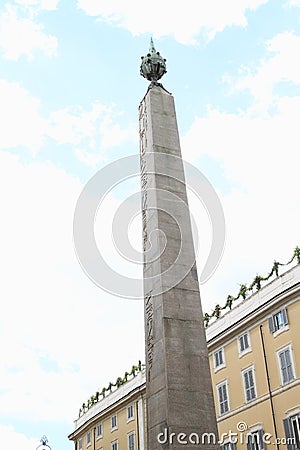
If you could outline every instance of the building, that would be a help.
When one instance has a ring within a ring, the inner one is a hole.
[[[68,437],[75,442],[75,450],[106,450],[104,449],[114,450],[127,449],[132,450],[145,448],[145,426],[146,422],[145,413],[145,369],[140,369],[138,372],[133,374],[133,378],[124,383],[114,391],[105,396],[100,400],[94,403],[95,396],[92,397],[92,406],[89,406],[85,412],[80,409],[80,417],[75,420],[75,431]],[[110,391],[110,387],[106,390]]]
[[[285,439],[289,439],[288,450],[300,448],[300,330],[298,322],[300,315],[300,266],[299,264],[274,280],[219,319],[207,328],[207,339],[210,356],[210,365],[213,382],[219,434],[225,436],[225,449],[229,450],[236,446],[229,443],[228,430],[237,433],[237,450],[244,448],[248,439],[248,450],[257,450],[267,448],[286,449]]]
[[[282,449],[295,450],[300,449],[300,328],[298,322],[300,315],[300,265],[298,264],[260,289],[255,293],[238,304],[207,327],[206,332],[219,434],[223,450],[244,450]],[[145,394],[145,372],[142,368],[135,376],[106,397],[91,405],[85,413],[75,421],[75,431],[68,437],[75,442],[75,450],[144,450],[146,437]]]

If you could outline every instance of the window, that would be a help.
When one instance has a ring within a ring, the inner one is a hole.
[[[298,414],[283,420],[284,428],[286,437],[286,441],[287,449],[290,450],[296,450],[300,449],[300,414]]]
[[[217,385],[218,400],[219,406],[219,413],[220,415],[224,414],[229,411],[229,402],[227,386],[227,381],[225,381]]]
[[[118,450],[118,441],[117,440],[113,442],[111,444],[111,450]]]
[[[227,442],[221,445],[221,450],[236,450],[236,444],[233,442],[229,442],[231,441]]]
[[[251,433],[247,434],[246,440],[247,446],[247,450],[264,450],[263,430],[258,430],[258,431]]]
[[[242,335],[238,337],[238,342],[239,354],[241,355],[249,352],[250,350],[251,352],[250,337],[248,332],[247,332]]]
[[[113,429],[117,428],[117,415],[113,415],[111,418],[111,429]]]
[[[250,402],[256,398],[256,391],[254,375],[254,371],[253,367],[247,369],[242,372],[244,386],[245,400],[246,402]]]
[[[215,370],[218,370],[224,367],[225,367],[225,360],[224,349],[222,348],[214,352],[214,366]]]
[[[81,437],[78,441],[78,450],[82,450],[82,439]]]
[[[289,346],[279,351],[278,354],[280,369],[282,384],[285,384],[290,382],[295,379],[291,351],[291,347]]]
[[[102,435],[102,423],[103,422],[97,424],[97,437],[101,437]]]
[[[91,432],[89,432],[91,431],[87,432],[86,438],[86,442],[87,446],[91,444]]]
[[[283,308],[283,309],[274,314],[273,316],[269,318],[269,328],[271,333],[274,333],[288,324],[288,321],[287,312],[286,308]]]
[[[135,450],[135,436],[133,431],[132,433],[128,434],[128,450]]]
[[[134,412],[133,405],[131,405],[127,407],[127,420],[133,419],[134,415]]]

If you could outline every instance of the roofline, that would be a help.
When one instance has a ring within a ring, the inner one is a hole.
[[[118,407],[128,402],[129,399],[139,394],[142,395],[145,390],[146,383],[145,374],[145,369],[143,369],[137,376],[126,383],[123,387],[129,388],[129,391],[122,395],[121,392],[125,390],[121,387],[116,390],[100,401],[92,406],[85,414],[74,421],[75,425],[75,429],[68,437],[69,440],[74,440],[81,432],[87,425],[91,425],[98,421],[99,414],[107,414],[112,411],[118,406]],[[135,381],[135,385],[138,382],[138,377],[141,378],[137,385],[136,385],[130,389],[130,385]],[[106,399],[107,405],[104,405]],[[77,422],[80,424],[77,427]],[[109,400],[113,400],[110,403]]]
[[[289,296],[291,300],[299,294],[300,278],[300,265],[297,265],[292,268],[281,275],[252,295],[241,302],[239,304],[208,326],[206,330],[206,335],[208,348],[213,346],[222,339],[229,336],[239,328],[254,321],[263,316],[267,316],[273,306],[282,304]]]

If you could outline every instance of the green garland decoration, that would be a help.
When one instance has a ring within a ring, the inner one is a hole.
[[[300,264],[300,248],[297,245],[290,260],[286,264],[274,261],[272,268],[268,275],[265,278],[257,274],[248,288],[246,284],[241,284],[240,289],[237,296],[228,295],[225,305],[222,308],[218,303],[212,313],[212,314],[205,313],[203,318],[206,328],[209,324],[210,320],[214,317],[217,319],[221,318],[222,310],[228,309],[231,310],[233,302],[241,298],[244,300],[247,298],[249,291],[253,292],[254,287],[258,291],[260,290],[262,281],[268,281],[274,274],[277,278],[279,274],[279,266],[287,266],[296,260],[296,264]],[[137,373],[142,370],[142,365],[140,360],[137,366],[133,365],[130,372],[125,371],[124,377],[118,377],[115,383],[109,383],[108,387],[103,387],[101,391],[97,391],[94,396],[93,394],[87,402],[88,403],[83,403],[79,411],[79,418],[92,407],[96,403],[105,397],[107,391],[111,394],[113,387],[118,388],[127,382],[129,377],[135,377]]]
[[[233,302],[241,298],[244,300],[246,299],[250,290],[252,294],[255,287],[256,292],[260,290],[262,286],[262,281],[268,281],[274,274],[277,278],[279,275],[279,266],[286,266],[290,264],[296,260],[296,264],[300,264],[300,247],[297,245],[290,260],[286,263],[281,263],[275,260],[271,270],[267,276],[263,277],[257,274],[252,282],[248,288],[246,284],[240,284],[240,289],[237,296],[228,295],[227,300],[224,306],[222,308],[218,303],[215,308],[211,314],[205,313],[203,318],[206,328],[209,324],[210,320],[214,317],[218,320],[221,316],[222,310],[228,309],[231,310]]]
[[[139,371],[140,373],[142,369],[142,364],[140,360],[137,365],[133,365],[131,371],[129,372],[126,371],[123,378],[122,377],[118,377],[115,383],[110,382],[107,387],[103,387],[101,391],[97,391],[95,394],[90,397],[87,402],[82,404],[81,408],[79,410],[79,417],[80,417],[84,414],[96,403],[102,399],[105,398],[106,392],[107,392],[111,393],[113,388],[114,387],[118,388],[117,389],[127,382],[129,377],[135,377]],[[102,396],[102,398],[99,397]]]

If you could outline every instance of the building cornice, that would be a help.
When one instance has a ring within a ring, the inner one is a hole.
[[[244,300],[231,310],[207,327],[206,332],[207,343],[209,349],[225,339],[230,339],[231,335],[236,334],[239,328],[247,326],[250,327],[257,321],[268,315],[274,307],[278,307],[288,301],[291,302],[300,297],[300,265],[297,265],[274,280],[262,288],[257,292]]]
[[[145,370],[142,370],[131,380],[126,383],[91,407],[85,414],[74,421],[75,429],[68,437],[70,440],[74,440],[86,426],[91,426],[96,423],[100,414],[108,414],[116,408],[121,406],[125,403],[128,403],[133,397],[144,394],[146,380],[145,375]]]

